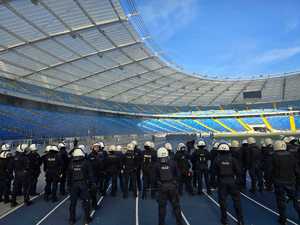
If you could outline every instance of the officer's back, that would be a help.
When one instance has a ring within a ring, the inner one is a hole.
[[[296,159],[294,157],[289,151],[283,151],[277,150],[279,151],[275,151],[272,157],[272,173],[274,182],[279,183],[285,183],[289,184],[292,183],[296,183],[296,175],[300,176],[299,175],[299,171]]]
[[[191,160],[192,158],[193,168],[195,170],[201,170],[208,169],[209,154],[209,152],[204,148],[198,148],[193,154]]]

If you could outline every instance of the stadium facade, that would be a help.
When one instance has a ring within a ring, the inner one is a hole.
[[[174,66],[154,48],[134,5],[116,0],[70,1],[69,0],[52,1],[5,1],[0,4],[0,117],[1,121],[0,132],[0,139],[12,139],[62,137],[158,133],[198,133],[220,135],[231,135],[296,133],[300,126],[299,108],[300,104],[300,93],[298,89],[300,82],[300,72],[263,76],[257,79],[232,80],[228,79],[220,80],[198,75],[189,74]]]

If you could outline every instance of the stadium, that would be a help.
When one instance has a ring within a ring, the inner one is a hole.
[[[19,144],[38,144],[40,156],[47,145],[55,145],[63,141],[69,146],[75,138],[80,144],[90,146],[97,142],[103,142],[106,148],[111,145],[121,145],[123,148],[134,139],[142,150],[144,142],[151,141],[159,148],[169,141],[175,148],[181,141],[188,144],[203,139],[210,148],[214,142],[229,142],[233,139],[240,140],[255,136],[257,144],[261,147],[265,138],[280,139],[287,137],[299,138],[300,132],[300,72],[283,73],[252,78],[234,79],[222,79],[189,73],[178,67],[161,54],[149,36],[134,1],[129,0],[1,0],[0,8],[0,144],[10,143],[13,152]],[[37,186],[39,195],[30,197],[34,204],[30,207],[26,207],[21,196],[17,197],[19,205],[13,208],[0,201],[0,224],[15,225],[24,224],[32,225],[69,224],[68,217],[69,195],[59,196],[59,201],[48,203],[42,198],[45,184],[44,172],[40,174]],[[158,223],[157,202],[151,199],[143,200],[139,194],[136,198],[123,199],[120,193],[117,197],[103,196],[98,198],[98,209],[90,214],[94,218],[90,224],[113,225],[148,225]],[[220,224],[219,204],[216,191],[212,195],[192,196],[185,194],[181,197],[181,207],[184,223],[188,225],[200,224],[213,225]],[[255,195],[249,192],[242,192],[241,199],[246,224],[277,224],[278,212],[274,192],[259,193]],[[291,202],[287,205],[287,224],[300,224]],[[230,203],[228,208],[229,224],[237,223],[234,208]],[[76,224],[82,224],[84,216],[78,206]],[[166,224],[171,225],[176,224],[172,214],[167,212]],[[91,151],[86,146],[86,152]]]

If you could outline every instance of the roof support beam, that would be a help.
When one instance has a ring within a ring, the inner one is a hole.
[[[38,44],[37,43],[58,37],[66,35],[75,34],[79,32],[87,31],[92,29],[99,28],[104,26],[111,25],[119,23],[127,22],[127,20],[113,20],[109,21],[105,21],[104,23],[100,24],[95,24],[87,26],[82,27],[75,29],[70,30],[56,34],[43,38],[38,39],[30,41],[25,40],[21,40],[23,41],[23,43],[0,50],[0,53],[3,52],[13,49],[14,49],[28,45],[34,44]],[[1,29],[7,32],[7,30],[2,28],[0,28]]]
[[[102,51],[100,51],[93,53],[80,57],[67,61],[65,61],[61,63],[56,64],[52,66],[41,69],[31,73],[24,76],[21,76],[20,79],[24,78],[23,79],[35,74],[36,73],[42,72],[45,71],[59,67],[69,63],[73,63],[84,59],[88,59],[88,58],[99,54],[103,54],[111,52],[119,49],[122,48],[134,46],[135,45],[140,43],[135,42],[133,43],[131,43],[118,48],[114,48]]]
[[[83,95],[88,95],[92,93],[103,89],[120,83],[126,81],[127,81],[134,78],[148,74],[152,72],[155,72],[159,70],[164,69],[164,67],[160,67],[160,68],[148,71],[142,73],[136,74],[132,76],[124,78],[109,84],[103,86],[99,88],[95,89],[92,90],[82,94]],[[116,96],[126,92],[137,87],[141,87],[140,86],[139,84],[138,86],[136,86],[116,94],[106,99],[107,100],[108,100]]]
[[[138,96],[135,98],[130,100],[129,102],[131,102],[137,99],[149,94],[168,86],[174,83],[177,83],[183,81],[185,78],[178,80],[170,82],[170,83],[164,85],[154,89],[150,91],[145,93],[142,95]],[[157,101],[161,99],[167,95],[168,95],[173,92],[175,91],[173,90],[172,90],[168,92],[162,96],[159,96],[155,98],[146,104],[152,104]]]
[[[97,72],[81,78],[77,79],[74,80],[65,84],[61,85],[58,86],[53,89],[54,90],[58,89],[59,88],[65,87],[65,86],[78,82],[82,80],[85,80],[89,78],[97,76],[103,73],[108,72],[112,70],[116,69],[130,65],[143,61],[149,59],[156,57],[154,56],[150,57],[143,58],[135,61],[134,61],[120,65],[118,65],[114,67],[109,68],[100,72]]]

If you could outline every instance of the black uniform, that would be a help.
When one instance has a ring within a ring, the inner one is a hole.
[[[133,193],[136,198],[137,194],[137,170],[139,165],[138,158],[136,158],[136,156],[133,151],[127,151],[127,152],[124,156],[122,162],[122,168],[123,172],[124,184],[123,197],[126,198],[128,197],[128,192],[129,184],[130,182],[131,186]]]
[[[190,161],[190,157],[187,152],[183,151],[185,150],[180,150],[178,151],[177,151],[174,157],[175,160],[178,166],[180,175],[179,180],[179,194],[182,195],[183,193],[183,188],[185,184],[186,191],[191,194],[193,194],[192,181],[191,165]]]
[[[143,190],[142,197],[143,199],[147,198],[147,193],[150,189],[151,191],[151,197],[154,198],[155,196],[155,189],[154,191],[155,186],[155,182],[153,174],[154,168],[155,163],[157,159],[155,152],[156,151],[154,151],[147,147],[145,147],[145,149],[143,153],[142,154],[143,161],[142,161],[143,181]]]
[[[234,157],[233,159],[232,154],[225,152],[219,154],[213,163],[213,167],[212,172],[217,176],[218,182],[217,180],[218,186],[218,195],[221,213],[221,224],[227,224],[227,211],[226,200],[229,194],[232,198],[233,202],[239,224],[243,225],[243,218],[241,205],[240,200],[240,194],[239,190],[241,182],[241,170],[238,163]]]
[[[176,225],[183,225],[183,221],[182,217],[177,186],[177,182],[179,177],[179,173],[175,162],[171,160],[168,160],[164,162],[158,162],[155,166],[155,172],[157,184],[159,191],[159,197],[158,201],[159,207],[159,225],[165,225],[165,221],[167,201],[171,202],[176,219]]]
[[[63,164],[60,155],[55,151],[51,151],[47,153],[43,159],[46,182],[45,191],[45,195],[44,197],[46,201],[48,201],[51,194],[52,201],[57,201],[57,189],[58,183],[61,177],[63,168]]]
[[[13,206],[17,205],[16,198],[16,197],[18,195],[18,191],[22,186],[23,188],[24,202],[28,205],[31,203],[29,197],[29,193],[31,184],[30,163],[29,159],[25,153],[16,152],[16,153],[13,159],[12,165],[12,169],[14,173],[14,178],[12,195],[11,204]]]
[[[111,190],[111,194],[112,196],[116,196],[117,188],[117,180],[120,173],[121,165],[121,160],[120,155],[116,154],[116,152],[109,152],[108,156],[107,157],[107,169],[106,167],[107,175],[107,179],[108,181],[111,180],[112,187]]]
[[[194,152],[191,159],[193,166],[193,171],[195,175],[194,188],[198,187],[198,194],[202,194],[202,184],[203,176],[205,181],[207,191],[209,194],[211,193],[209,181],[208,166],[208,162],[210,158],[209,153],[205,148],[199,148]]]
[[[268,145],[262,149],[263,158],[262,163],[263,175],[265,183],[266,189],[267,191],[271,191],[273,190],[272,175],[270,170],[272,162],[272,158],[274,151],[273,152],[273,147],[272,145]]]
[[[210,158],[211,162],[210,169],[210,187],[215,188],[216,188],[216,185],[218,184],[215,183],[216,179],[214,176],[214,174],[212,172],[212,164],[217,156],[218,155],[218,151],[217,148],[212,148],[212,150],[210,152]]]
[[[40,168],[42,163],[42,160],[38,152],[34,151],[35,152],[31,152],[27,155],[29,159],[30,163],[30,172],[32,181],[31,182],[30,191],[30,195],[36,195],[38,194],[36,190],[37,188],[38,177],[39,177],[41,170]]]
[[[277,203],[278,210],[280,215],[279,216],[279,220],[280,224],[285,225],[286,223],[286,196],[293,201],[295,210],[297,211],[299,218],[300,216],[300,197],[296,187],[296,182],[300,177],[299,168],[296,161],[294,157],[290,152],[286,151],[275,151],[272,158],[272,166],[271,168],[275,191]]]
[[[97,151],[92,151],[87,157],[90,164],[91,168],[92,169],[95,180],[95,184],[98,185],[99,185],[99,182],[100,178],[99,174],[101,163],[101,161],[99,155]],[[96,186],[91,189],[90,188],[90,192],[92,207],[95,208],[97,207],[97,190]]]
[[[68,168],[69,158],[67,150],[66,152],[66,147],[61,147],[59,153],[58,153],[61,159],[62,167],[62,173],[59,181],[60,185],[60,193],[61,195],[65,195],[66,191],[65,189],[66,185],[66,173]]]
[[[97,173],[98,174],[94,175],[98,177],[98,183],[100,192],[103,197],[106,193],[108,186],[108,178],[106,169],[107,167],[107,152],[102,149],[100,149],[98,153],[99,161],[99,168]]]
[[[67,181],[70,192],[70,209],[69,207],[70,213],[70,217],[69,219],[71,224],[75,223],[76,213],[76,205],[79,197],[82,201],[82,205],[84,210],[85,218],[85,223],[89,223],[91,219],[90,216],[89,190],[95,186],[95,181],[91,167],[87,160],[83,157],[73,157],[69,163],[69,167],[67,173]]]
[[[135,146],[134,150],[134,154],[137,161],[137,164],[136,177],[138,190],[141,191],[142,189],[142,182],[141,178],[142,164],[143,158],[142,158],[143,156],[141,150],[137,147],[139,146]]]
[[[0,202],[4,201],[4,203],[9,203],[10,186],[10,182],[12,179],[13,175],[11,169],[11,158],[9,157],[7,157],[10,153],[6,153],[6,157],[5,158],[0,158]]]
[[[250,175],[250,151],[248,147],[250,145],[246,144],[242,144],[240,151],[242,152],[242,158],[243,156],[242,165],[242,184],[245,189],[246,187],[246,185],[247,171]]]
[[[260,149],[258,148],[256,144],[252,144],[248,146],[249,156],[248,154],[249,158],[247,160],[250,167],[250,169],[251,187],[250,191],[253,193],[255,193],[257,189],[257,185],[258,186],[260,191],[264,190],[263,189],[263,183],[262,164],[262,153]]]

